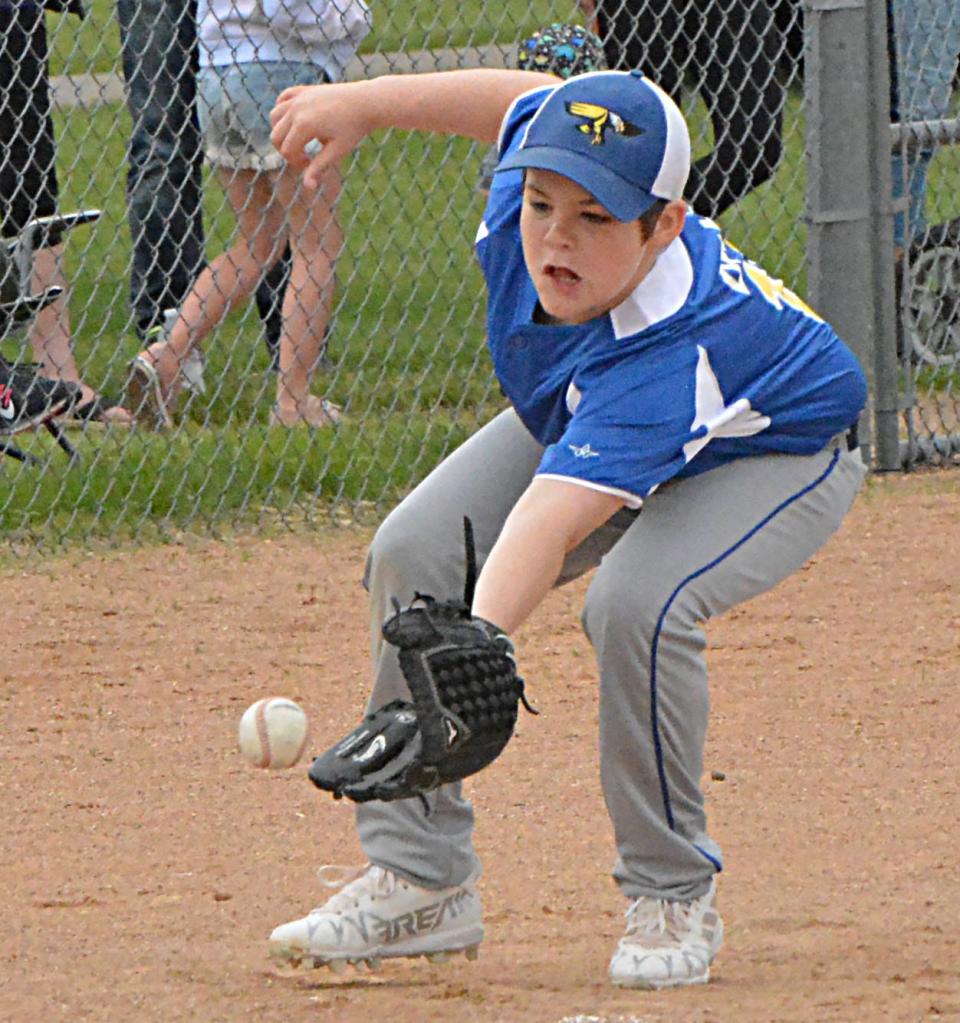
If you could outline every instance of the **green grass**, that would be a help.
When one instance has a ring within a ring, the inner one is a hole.
[[[120,43],[113,0],[95,0],[87,4],[88,14],[82,21],[71,15],[47,13],[48,36],[50,48],[50,71],[52,75],[69,74],[107,73],[119,70]]]
[[[137,433],[122,436],[114,432],[72,436],[83,460],[72,466],[46,435],[34,435],[23,447],[43,460],[42,469],[5,460],[0,463],[4,499],[0,512],[0,528],[8,541],[31,539],[52,545],[67,540],[168,538],[184,527],[212,531],[246,522],[294,524],[331,513],[359,520],[380,514],[400,496],[409,471],[424,475],[451,446],[461,442],[477,425],[476,416],[441,414],[417,419],[395,414],[329,431],[278,431],[255,425],[241,430],[210,430],[188,424],[171,437]]]
[[[237,312],[209,339],[207,377],[213,393],[188,405],[174,437],[93,432],[75,438],[83,463],[71,467],[46,433],[29,436],[22,446],[45,461],[41,469],[0,461],[5,482],[0,503],[0,528],[6,537],[42,540],[144,537],[188,527],[205,529],[252,520],[297,521],[319,505],[347,507],[351,516],[381,512],[501,404],[484,348],[482,278],[470,255],[482,203],[474,188],[483,148],[462,140],[445,140],[395,133],[369,141],[357,155],[340,204],[348,245],[337,267],[340,284],[334,346],[337,366],[322,388],[345,408],[350,422],[337,431],[277,431],[264,428],[275,385],[252,304]],[[66,263],[72,286],[70,305],[77,356],[87,380],[111,394],[122,393],[129,361],[140,347],[130,328],[127,300],[130,251],[124,195],[124,149],[130,123],[122,106],[58,112],[56,123],[63,209],[96,207],[104,211],[99,223],[76,230],[68,240]],[[212,178],[205,192],[209,251],[214,254],[229,243],[233,221]],[[6,342],[7,355],[16,353],[17,342]]]

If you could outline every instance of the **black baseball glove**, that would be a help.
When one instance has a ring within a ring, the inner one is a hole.
[[[405,610],[395,601],[396,613],[382,626],[385,639],[398,648],[400,665],[413,700],[394,700],[365,717],[358,727],[314,761],[308,775],[315,785],[339,798],[345,796],[357,802],[406,799],[474,774],[494,761],[513,734],[519,701],[535,714],[525,699],[523,680],[518,676],[511,641],[498,627],[470,613],[475,579],[475,561],[471,525],[466,518],[467,581],[463,600],[439,601],[420,593]]]

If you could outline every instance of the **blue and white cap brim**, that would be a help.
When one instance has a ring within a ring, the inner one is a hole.
[[[502,160],[496,167],[496,173],[508,170],[529,168],[553,171],[575,182],[587,191],[619,221],[632,221],[643,215],[660,197],[644,192],[589,156],[568,150],[549,147],[531,147],[519,150]]]

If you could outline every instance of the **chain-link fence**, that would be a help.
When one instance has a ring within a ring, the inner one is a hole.
[[[84,17],[1,3],[0,106],[4,138],[2,193],[5,238],[19,272],[19,296],[46,295],[46,307],[5,328],[4,358],[42,361],[46,374],[84,381],[79,407],[65,417],[61,446],[44,431],[16,437],[26,461],[1,459],[4,532],[29,539],[126,537],[260,520],[373,520],[503,403],[484,349],[483,287],[470,248],[482,212],[485,146],[458,139],[384,133],[366,141],[338,178],[331,174],[317,198],[298,191],[263,132],[263,115],[281,88],[301,82],[402,72],[557,60],[565,39],[521,45],[549,23],[575,22],[597,31],[608,66],[643,68],[679,99],[691,123],[696,162],[687,195],[695,209],[718,219],[731,241],[803,291],[806,281],[804,70],[799,0],[591,0],[586,4],[529,1],[363,4],[356,0],[200,0],[93,0]],[[903,268],[903,377],[912,436],[956,432],[956,274],[951,231],[932,228],[921,238],[911,218]],[[911,149],[904,160],[910,191],[924,165],[931,224],[949,219],[953,154]],[[900,119],[930,116],[905,72],[899,79]],[[77,226],[33,220],[67,211],[87,211]],[[944,22],[935,46],[949,50]],[[931,40],[909,43],[929,57]]]
[[[902,458],[906,463],[947,461],[960,454],[960,200],[960,128],[954,96],[960,49],[960,8],[949,0],[896,0],[892,6],[891,32],[898,58],[893,66],[893,191],[898,200],[895,227],[898,322],[898,355],[901,361],[901,390],[904,415]]]

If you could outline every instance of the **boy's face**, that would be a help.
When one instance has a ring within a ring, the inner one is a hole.
[[[660,250],[655,243],[657,232],[648,240],[639,221],[623,222],[618,220],[581,186],[554,172],[531,168],[526,173],[520,224],[525,262],[545,312],[557,321],[568,324],[584,323],[611,310],[624,301],[651,269]]]

